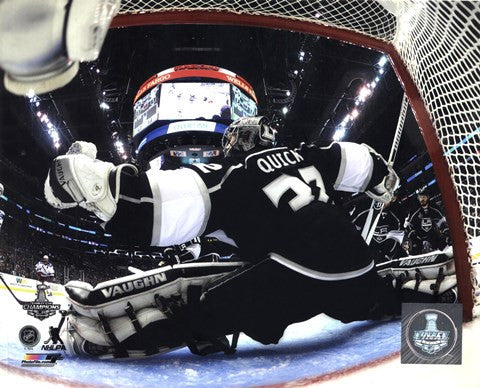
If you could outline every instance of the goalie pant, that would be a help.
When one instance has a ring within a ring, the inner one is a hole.
[[[264,344],[278,343],[285,329],[290,324],[303,321],[322,313],[346,323],[361,320],[374,320],[401,315],[401,302],[432,303],[438,301],[437,296],[409,289],[394,288],[390,279],[381,278],[373,268],[363,273],[355,271],[339,273],[326,273],[301,266],[277,253],[272,253],[262,261],[209,288],[189,319],[192,324],[192,330],[199,339],[209,333],[224,334],[243,332],[252,338]],[[346,253],[358,258],[362,254],[367,255],[367,246],[351,225],[336,222],[337,227],[330,231],[334,234],[342,231],[342,235],[349,240],[350,245],[320,246],[318,236],[311,231],[300,233],[295,240],[308,247],[310,255],[310,267],[317,267],[316,262],[325,254],[329,257],[341,257]],[[320,223],[325,213],[310,210],[310,222],[315,226],[315,221]],[[300,247],[295,252],[291,251],[289,257],[307,254]]]
[[[387,174],[386,166],[369,148],[351,143],[335,143],[327,147],[303,146],[295,150],[284,147],[265,150],[249,155],[243,163],[200,164],[174,171],[152,171],[136,176],[124,176],[121,181],[120,200],[115,215],[106,228],[118,237],[152,245],[170,245],[186,241],[204,232],[208,233],[221,229],[239,246],[241,258],[258,265],[208,291],[188,320],[195,323],[193,329],[199,335],[212,330],[216,334],[240,331],[263,343],[276,343],[288,324],[302,321],[323,312],[344,322],[379,318],[400,313],[401,294],[376,274],[373,261],[369,256],[367,246],[342,209],[331,203],[335,190],[355,192],[369,190],[380,183]],[[277,190],[282,183],[287,184],[284,190]]]

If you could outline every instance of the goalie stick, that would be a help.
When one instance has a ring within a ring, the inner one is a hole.
[[[0,274],[0,279],[12,296],[19,304],[23,306],[31,304],[31,302],[29,301],[23,301],[18,298],[17,297],[13,292],[2,276]]]
[[[362,230],[362,236],[368,245],[369,245],[373,236],[374,231],[378,222],[382,211],[384,206],[385,205],[381,202],[373,200],[372,201],[369,212],[364,226]],[[402,133],[407,110],[408,106],[408,101],[405,94],[403,94],[402,103],[399,117],[389,157],[387,163],[391,166],[393,166],[397,153]]]

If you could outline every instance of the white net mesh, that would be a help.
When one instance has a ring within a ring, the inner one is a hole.
[[[477,177],[480,165],[480,2],[408,0],[398,2],[365,0],[354,1],[335,0],[144,0],[122,0],[121,15],[181,11],[208,11],[212,12],[227,11],[233,13],[274,17],[326,25],[356,32],[391,43],[395,46],[417,87],[439,138],[456,189],[464,226],[471,247],[472,279],[474,286],[474,316],[480,315],[480,300],[477,276],[474,269],[480,268],[480,185]],[[384,8],[382,4],[388,7],[392,14]]]
[[[316,23],[329,25],[356,31],[388,41],[393,39],[396,28],[396,18],[375,1],[361,1],[361,5],[355,1],[336,0],[320,1],[304,0],[300,1],[284,0],[257,1],[252,0],[141,0],[122,0],[120,14],[132,14],[177,11],[193,11],[204,10],[213,12],[218,11],[227,11],[240,14],[258,15],[291,19],[302,21],[308,20]]]
[[[398,20],[398,32],[393,42],[418,88],[439,137],[457,193],[457,199],[460,203],[466,233],[471,246],[473,270],[472,279],[475,285],[479,276],[474,271],[480,267],[478,241],[480,237],[479,184],[477,173],[480,169],[480,74],[479,61],[480,3],[437,1],[433,2],[419,1],[412,4],[404,4]],[[480,315],[478,285],[474,294],[475,315]]]

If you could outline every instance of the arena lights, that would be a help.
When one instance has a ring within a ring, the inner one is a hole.
[[[47,127],[43,129],[47,132],[51,139],[55,148],[58,149],[61,145],[60,140],[60,136],[58,131],[50,120],[47,114],[42,112],[43,111],[38,111],[37,110],[36,115],[40,122],[46,126]]]
[[[282,112],[285,116],[287,114],[289,110],[288,107],[287,108],[286,106],[282,108]]]
[[[47,132],[51,139],[55,148],[58,149],[61,145],[60,140],[60,136],[58,131],[50,120],[47,114],[37,108],[40,106],[40,98],[32,91],[27,94],[31,108],[33,113],[34,111],[36,116],[42,125],[43,129]]]
[[[39,107],[40,103],[40,100],[38,96],[32,91],[27,94],[27,96],[29,99],[30,104],[34,105],[35,107]]]
[[[346,133],[346,129],[343,127],[339,127],[341,128],[337,129],[333,137],[333,140],[336,141],[340,141],[344,137]]]
[[[110,108],[110,106],[106,103],[102,101],[99,106],[100,106],[101,109],[105,110],[109,110]]]
[[[125,149],[123,142],[117,138],[114,142],[114,145],[116,150],[118,154],[123,160],[127,160],[128,159],[128,155]]]
[[[372,90],[367,86],[369,85],[363,85],[360,90],[358,94],[358,99],[362,102],[364,102],[368,96],[369,97],[372,93]]]
[[[383,68],[386,63],[388,62],[388,59],[384,54],[380,59],[377,64],[379,67]]]
[[[369,83],[365,83],[359,88],[358,93],[354,100],[355,107],[344,117],[341,123],[336,126],[336,130],[332,138],[334,141],[338,141],[342,139],[345,135],[347,130],[353,125],[353,121],[358,118],[361,112],[361,108],[368,98],[372,95],[374,90],[379,83],[381,75],[385,72],[384,67],[388,62],[388,58],[384,55],[382,55],[377,63],[378,67],[378,72],[374,79]]]
[[[107,246],[107,244],[98,243],[93,241],[77,239],[72,237],[52,232],[44,229],[38,226],[32,224],[28,224],[28,227],[38,232],[51,235],[54,236],[71,241],[74,241],[83,243],[88,245],[99,246]]]

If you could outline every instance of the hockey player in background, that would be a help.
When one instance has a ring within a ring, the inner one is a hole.
[[[38,280],[43,283],[47,281],[51,283],[54,279],[55,275],[55,271],[53,266],[51,262],[49,262],[49,257],[48,255],[44,255],[40,261],[35,265],[35,271],[37,275]]]
[[[399,315],[402,301],[436,301],[429,284],[394,288],[391,282],[378,276],[367,246],[344,212],[333,203],[332,191],[366,192],[373,199],[388,202],[398,184],[398,177],[381,156],[368,146],[351,143],[333,143],[326,147],[302,144],[299,148],[276,147],[275,132],[261,116],[237,120],[227,129],[224,136],[225,161],[221,164],[196,164],[172,171],[149,170],[142,174],[132,165],[115,166],[97,159],[94,145],[76,142],[67,154],[54,160],[45,184],[45,194],[48,202],[59,209],[81,205],[106,222],[106,229],[115,236],[135,244],[166,246],[182,243],[200,235],[216,231],[226,241],[238,246],[241,258],[251,264],[205,289],[187,287],[186,295],[170,305],[160,293],[161,285],[151,283],[167,281],[168,275],[158,278],[146,277],[149,273],[108,282],[94,287],[85,283],[71,283],[65,286],[74,310],[62,338],[71,353],[128,357],[135,353],[151,354],[187,344],[194,353],[203,354],[217,350],[228,351],[223,335],[241,332],[264,344],[277,343],[288,325],[323,313],[345,322]],[[210,351],[201,351],[199,344],[210,344]]]
[[[376,263],[392,260],[397,258],[405,252],[401,249],[401,245],[404,235],[402,228],[403,223],[392,208],[392,202],[385,203],[374,231],[370,245],[371,252]],[[356,226],[357,230],[361,231],[366,221],[369,211],[369,207],[357,214],[353,214],[353,222]]]
[[[407,229],[406,239],[403,244],[403,248],[410,254],[415,254],[426,253],[438,249],[443,249],[449,243],[449,230],[444,215],[437,209],[430,205],[430,196],[427,190],[423,190],[418,193],[417,197],[420,207],[409,216],[406,223]]]

